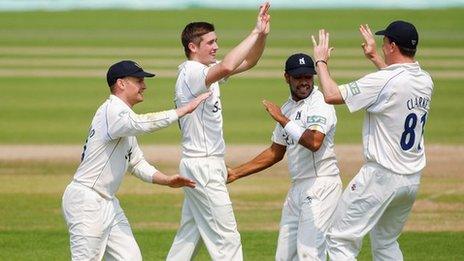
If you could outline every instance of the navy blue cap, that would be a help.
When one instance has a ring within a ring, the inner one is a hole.
[[[290,56],[287,60],[285,64],[285,72],[290,75],[292,76],[296,76],[308,74],[312,75],[317,74],[315,70],[314,63],[311,57],[305,54],[301,53],[297,53]]]
[[[388,37],[399,46],[410,49],[415,50],[417,47],[419,40],[418,33],[414,25],[408,22],[398,20],[389,24],[387,28],[384,30],[379,31],[374,34],[379,35],[384,35]]]
[[[107,73],[107,82],[109,86],[113,86],[117,79],[122,78],[129,76],[140,78],[149,77],[154,77],[155,75],[156,74],[149,73],[143,70],[141,66],[135,62],[130,60],[125,60],[118,62],[110,66]]]

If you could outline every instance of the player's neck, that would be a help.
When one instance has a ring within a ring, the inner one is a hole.
[[[387,65],[397,64],[408,63],[414,63],[415,61],[414,57],[410,57],[401,55],[397,55],[390,57],[389,62],[388,60]]]

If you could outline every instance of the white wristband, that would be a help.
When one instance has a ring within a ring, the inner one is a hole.
[[[292,139],[298,143],[301,137],[305,130],[301,127],[297,125],[294,121],[289,121],[285,126],[284,128],[287,133],[292,137]]]

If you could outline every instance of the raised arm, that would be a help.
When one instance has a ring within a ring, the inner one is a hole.
[[[250,161],[237,167],[232,169],[228,168],[228,177],[227,182],[230,183],[238,179],[261,171],[273,165],[278,162],[283,158],[286,151],[286,147],[282,145],[276,144],[278,143],[273,143],[270,147],[262,152]]]
[[[232,75],[248,70],[255,66],[261,57],[265,47],[266,38],[270,31],[270,16],[268,12],[270,6],[267,2],[267,6],[265,3],[264,8],[260,8],[260,12],[258,16],[256,26],[254,30],[259,32],[257,40],[252,48],[245,58],[245,59],[236,70],[233,71]]]
[[[319,32],[319,38],[317,43],[315,37],[311,36],[314,48],[314,54],[316,69],[320,83],[321,90],[324,96],[325,102],[329,104],[343,104],[344,101],[337,84],[331,77],[328,68],[328,61],[330,57],[330,54],[333,48],[329,48],[329,33],[322,29]]]
[[[279,123],[294,140],[298,140],[299,144],[312,151],[317,151],[322,144],[325,137],[325,135],[317,130],[313,130],[305,129],[299,126],[294,122],[290,120],[284,115],[282,114],[281,110],[278,106],[271,102],[267,101],[263,101],[263,104],[271,117]]]
[[[364,40],[362,44],[363,52],[367,59],[368,59],[379,69],[385,68],[387,66],[385,62],[381,56],[377,53],[376,48],[376,43],[373,35],[367,23],[364,25],[360,25],[359,30]]]
[[[205,80],[206,86],[208,86],[217,81],[231,75],[231,74],[246,70],[254,66],[259,58],[260,58],[264,48],[266,35],[269,31],[269,23],[270,17],[268,11],[270,6],[268,2],[260,6],[257,25],[250,34],[242,42],[227,53],[223,60],[209,69]],[[237,70],[242,65],[241,69]]]

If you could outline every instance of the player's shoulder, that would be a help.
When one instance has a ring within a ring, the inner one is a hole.
[[[103,104],[106,106],[102,106],[102,108],[105,112],[108,118],[109,117],[117,115],[121,116],[121,114],[129,113],[133,110],[118,97],[114,95],[110,95],[109,99]]]
[[[188,60],[179,65],[179,68],[190,72],[191,71],[195,72],[195,71],[199,70],[203,70],[203,69],[207,68],[207,66],[197,61],[192,60]]]
[[[327,107],[334,106],[326,103],[322,92],[320,91],[318,86],[314,85],[312,93],[305,99],[305,103],[309,105],[316,106],[329,106]]]
[[[288,99],[282,104],[281,109],[283,113],[284,113],[289,110],[290,110],[292,106],[291,107],[292,103],[291,98]]]

